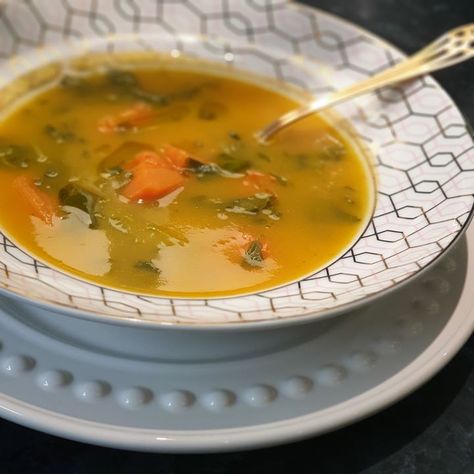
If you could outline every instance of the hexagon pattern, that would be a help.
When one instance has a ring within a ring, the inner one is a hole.
[[[236,322],[288,318],[331,310],[380,292],[413,275],[440,255],[467,224],[472,212],[474,185],[474,152],[473,139],[459,111],[433,78],[425,77],[400,86],[387,88],[337,109],[351,120],[360,139],[372,150],[379,179],[377,207],[372,221],[359,241],[336,262],[299,282],[259,294],[222,299],[202,300],[171,299],[127,294],[83,282],[46,266],[23,252],[5,236],[0,234],[0,284],[2,288],[38,301],[108,316],[146,319],[150,321],[187,324]],[[300,85],[317,94],[339,88],[376,73],[402,59],[398,52],[357,28],[324,13],[281,0],[100,0],[6,0],[0,6],[0,80],[2,85],[44,62],[89,50],[99,51],[131,48],[148,48],[208,58]]]

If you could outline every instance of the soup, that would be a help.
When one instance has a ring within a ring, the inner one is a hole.
[[[28,99],[5,116],[0,124],[0,224],[7,234],[30,253],[53,267],[103,286],[152,295],[180,297],[230,296],[273,288],[298,279],[326,266],[350,246],[366,225],[372,205],[372,184],[367,165],[353,145],[324,118],[313,116],[281,133],[270,145],[257,144],[253,133],[276,117],[299,104],[293,98],[266,87],[251,77],[242,80],[204,67],[174,68],[171,62],[155,68],[147,67],[117,68],[63,76],[59,82]]]

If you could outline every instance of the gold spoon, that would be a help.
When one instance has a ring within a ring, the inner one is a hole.
[[[449,31],[418,52],[399,63],[375,75],[348,87],[321,97],[304,106],[293,110],[283,115],[256,133],[257,140],[262,143],[267,143],[270,138],[281,130],[311,114],[382,87],[451,66],[464,61],[474,56],[474,22]]]

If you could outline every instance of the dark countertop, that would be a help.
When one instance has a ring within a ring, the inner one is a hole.
[[[405,399],[379,414],[344,429],[306,441],[259,451],[211,455],[173,455],[143,454],[96,447],[60,439],[0,420],[0,474],[57,474],[131,473],[144,472],[170,474],[238,473],[247,474],[279,473],[366,474],[474,474],[474,337],[472,337],[455,358],[427,384]],[[304,0],[305,3],[325,9],[355,22],[392,42],[405,51],[412,52],[451,27],[474,21],[474,0]],[[472,62],[435,75],[470,121],[474,124],[474,68]]]

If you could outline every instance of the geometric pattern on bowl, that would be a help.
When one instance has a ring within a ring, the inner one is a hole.
[[[62,311],[71,310],[86,317],[128,322],[138,320],[155,324],[214,325],[322,316],[341,311],[382,293],[415,275],[432,262],[460,235],[469,222],[473,206],[474,180],[474,149],[472,136],[461,114],[449,97],[431,77],[424,77],[405,84],[385,89],[338,107],[338,112],[350,120],[358,135],[376,159],[377,203],[374,215],[364,234],[350,250],[330,266],[298,282],[258,294],[220,299],[173,299],[129,294],[82,281],[47,266],[25,253],[4,235],[0,234],[0,289]],[[154,50],[209,59],[299,85],[317,94],[340,88],[378,72],[404,57],[400,52],[361,29],[317,10],[281,1],[246,0],[234,5],[224,0],[138,2],[133,0],[86,2],[79,0],[6,0],[0,7],[0,87],[42,64],[91,51],[135,49]]]

